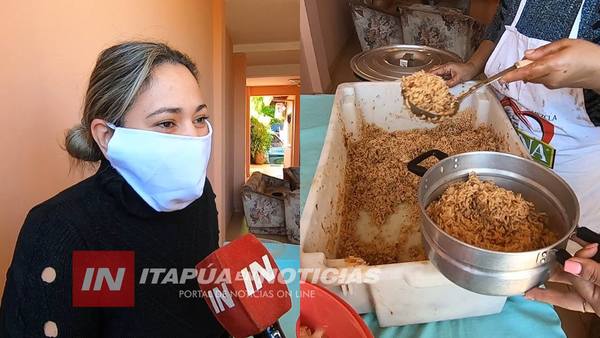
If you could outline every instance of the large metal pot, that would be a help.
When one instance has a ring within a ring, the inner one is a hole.
[[[396,81],[406,76],[422,70],[428,70],[436,66],[451,62],[461,62],[461,58],[455,54],[447,51],[425,46],[409,45],[389,45],[362,52],[354,56],[351,60],[350,64],[353,71],[359,78],[369,81]]]
[[[434,150],[423,154],[410,162],[408,166],[410,171],[422,177],[418,191],[418,198],[422,220],[421,230],[426,253],[431,261],[445,277],[461,287],[480,294],[507,296],[520,294],[546,281],[558,259],[561,263],[570,256],[564,250],[571,234],[575,231],[579,217],[579,205],[576,195],[566,182],[551,170],[530,160],[509,154],[494,152],[477,152],[465,153],[449,157],[440,151]],[[459,181],[465,181],[470,172],[475,172],[481,179],[495,182],[498,186],[520,193],[525,199],[534,203],[537,209],[546,213],[549,218],[548,226],[559,235],[558,241],[550,246],[533,251],[521,252],[501,252],[482,249],[453,238],[440,229],[429,217],[426,212],[426,207],[443,193],[450,184]],[[442,160],[427,170],[419,164],[430,156],[434,156]]]

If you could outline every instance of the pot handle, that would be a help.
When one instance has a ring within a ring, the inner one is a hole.
[[[431,156],[435,156],[438,160],[442,160],[448,157],[448,154],[436,149],[433,149],[421,154],[412,160],[407,164],[407,169],[411,172],[421,177],[425,174],[428,169],[419,164],[424,161]]]
[[[592,243],[600,243],[600,234],[596,233],[588,228],[586,227],[577,227],[576,230],[575,235],[579,238],[587,242]],[[557,261],[564,266],[565,261],[572,257],[565,249],[560,249],[555,253]],[[600,263],[600,250],[590,259]]]

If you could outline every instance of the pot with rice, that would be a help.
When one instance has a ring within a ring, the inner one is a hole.
[[[565,250],[568,239],[576,228],[579,216],[579,205],[575,194],[566,182],[551,170],[530,160],[504,153],[494,152],[470,152],[449,157],[439,150],[432,150],[419,155],[407,164],[408,170],[422,177],[417,195],[422,220],[421,231],[426,254],[433,264],[451,281],[473,292],[490,295],[511,295],[520,294],[546,281],[549,277],[558,254],[562,261],[569,256]],[[403,92],[411,101],[422,108],[441,113],[445,112],[453,103],[449,89],[441,78],[431,74],[420,72],[403,79]],[[435,156],[440,161],[428,170],[419,163]]]
[[[408,164],[409,171],[422,176],[417,196],[422,218],[421,231],[426,253],[431,262],[451,281],[473,292],[490,295],[513,295],[520,294],[546,281],[557,261],[557,256],[565,258],[567,241],[576,228],[579,216],[579,205],[575,194],[566,182],[551,170],[533,161],[509,154],[494,152],[470,152],[449,157],[435,149],[417,157]],[[433,155],[441,161],[427,170],[418,164]]]
[[[455,155],[477,151],[506,152],[527,158],[527,152],[495,96],[487,88],[482,88],[462,103],[458,114],[444,120],[426,121],[415,117],[404,103],[405,81],[397,82],[343,84],[337,89],[324,145],[302,216],[301,267],[329,267],[340,273],[350,258],[360,257],[364,262],[358,266],[364,273],[377,272],[380,278],[375,282],[338,280],[327,288],[343,298],[360,313],[375,312],[382,327],[437,321],[498,313],[504,305],[505,296],[493,296],[471,292],[468,283],[462,283],[441,267],[441,260],[431,256],[431,247],[423,233],[424,212],[418,200],[419,190],[422,179],[408,170],[407,163],[420,154],[431,149],[440,149],[449,154]],[[438,78],[431,78],[436,81],[429,86],[443,92],[449,91],[444,81]],[[451,93],[456,94],[468,89],[472,82],[450,89]],[[430,95],[435,100],[451,101],[452,95]],[[525,215],[524,219],[541,219],[554,217],[549,215]],[[415,94],[423,95],[419,104],[431,104],[424,92],[418,90]],[[432,74],[420,73],[412,78],[417,86],[422,78]],[[471,171],[466,171],[456,182],[465,180]],[[437,162],[432,158],[423,165],[430,166]],[[537,206],[537,201],[522,197]],[[540,225],[534,221],[532,231]],[[488,181],[489,177],[479,176],[481,180]],[[428,261],[426,256],[432,257],[433,262]]]

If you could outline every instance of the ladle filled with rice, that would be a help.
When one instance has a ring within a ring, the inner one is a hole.
[[[405,77],[401,80],[402,86],[402,94],[408,101],[420,109],[441,116],[454,115],[457,102],[456,98],[450,93],[449,88],[443,78],[433,74],[420,71]]]

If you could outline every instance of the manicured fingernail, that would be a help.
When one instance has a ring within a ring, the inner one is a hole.
[[[532,296],[525,294],[524,297],[525,298],[528,300],[535,300]]]
[[[525,54],[531,54],[535,52],[535,49],[529,49],[525,51]]]
[[[590,249],[598,247],[598,243],[591,243],[587,245],[583,248],[587,249]]]
[[[580,263],[574,261],[568,260],[567,260],[564,265],[564,271],[565,271],[577,276],[581,273],[582,269],[582,267]]]

